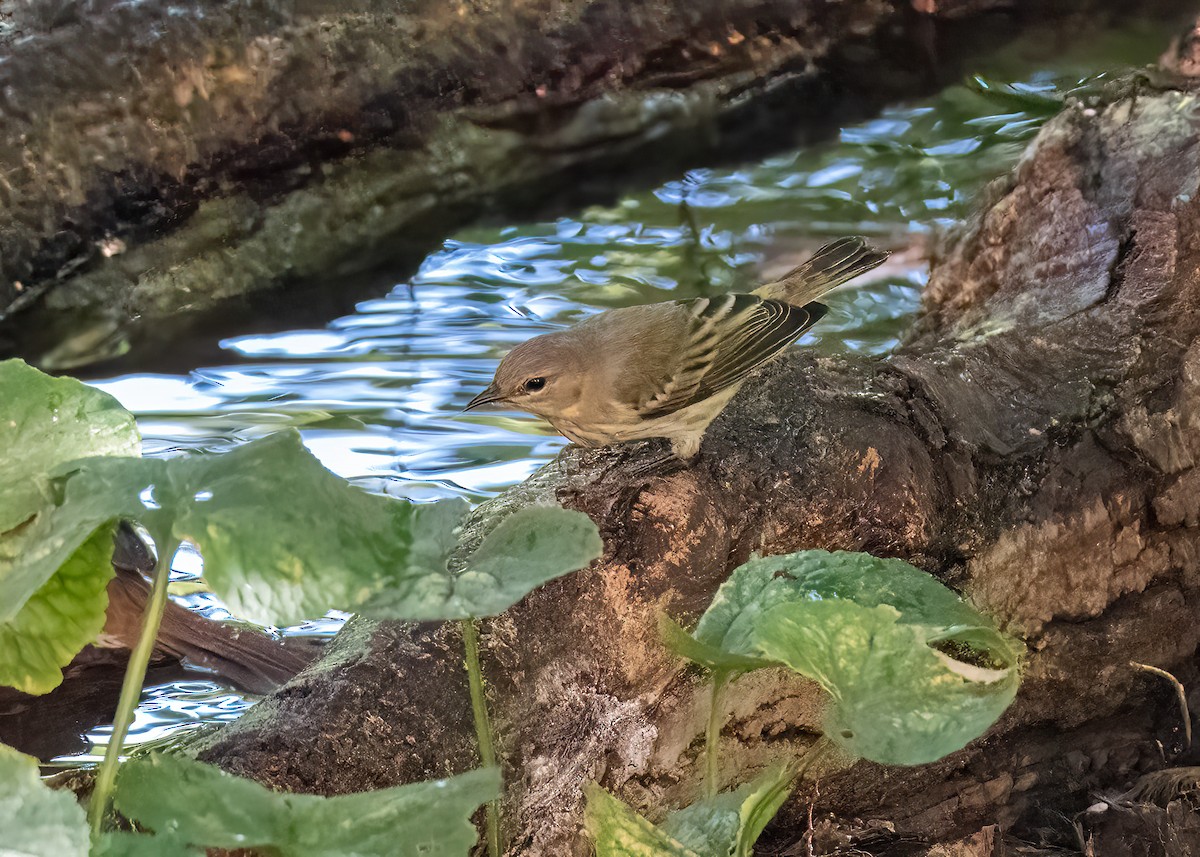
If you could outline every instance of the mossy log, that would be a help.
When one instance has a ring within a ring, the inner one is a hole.
[[[630,451],[567,451],[532,479],[478,510],[479,527],[526,503],[552,501],[587,512],[602,529],[608,553],[591,568],[542,588],[484,628],[486,671],[505,763],[508,854],[535,857],[588,853],[581,831],[581,786],[594,779],[652,818],[698,797],[708,699],[704,678],[665,651],[654,629],[659,610],[686,620],[700,614],[731,569],[751,556],[812,548],[859,550],[911,560],[965,594],[1029,643],[1024,682],[1015,704],[983,738],[936,764],[902,769],[841,760],[797,792],[768,832],[762,853],[801,853],[814,804],[819,848],[871,840],[873,853],[913,853],[913,843],[987,855],[1006,836],[1075,836],[1069,820],[1100,790],[1121,790],[1141,774],[1187,756],[1175,691],[1129,662],[1169,669],[1192,691],[1200,682],[1200,250],[1200,118],[1194,45],[1184,44],[1172,68],[1092,104],[1071,104],[1042,130],[1013,174],[992,188],[973,219],[951,237],[934,260],[922,310],[905,344],[889,357],[814,358],[799,349],[748,385],[711,429],[695,467],[648,483],[630,478]],[[320,662],[214,739],[201,757],[282,788],[337,794],[440,775],[477,763],[459,641],[451,628],[409,628],[355,620]],[[744,782],[773,759],[802,756],[817,738],[823,701],[813,684],[765,670],[739,680],[721,740],[723,782]]]

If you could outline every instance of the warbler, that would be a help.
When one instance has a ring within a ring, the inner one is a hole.
[[[571,441],[587,448],[640,439],[667,438],[676,457],[686,462],[698,454],[704,432],[754,370],[781,354],[825,314],[828,308],[815,300],[835,287],[881,264],[890,254],[870,246],[860,237],[846,237],[827,244],[789,273],[748,293],[735,293],[615,309],[595,315],[570,328],[532,338],[515,347],[500,363],[490,384],[466,406],[467,411],[492,402],[540,416]]]

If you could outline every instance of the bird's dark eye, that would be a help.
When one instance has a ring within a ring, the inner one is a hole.
[[[527,380],[524,385],[525,390],[531,392],[539,391],[544,388],[546,381],[544,377],[536,377]]]

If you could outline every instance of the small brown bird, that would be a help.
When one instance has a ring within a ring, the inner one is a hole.
[[[830,242],[780,280],[763,285],[751,293],[657,303],[605,311],[565,330],[538,336],[517,346],[502,360],[490,385],[468,404],[467,410],[489,403],[499,403],[543,417],[561,434],[583,447],[594,447],[638,439],[667,438],[676,457],[687,461],[697,455],[704,432],[755,369],[779,355],[824,315],[828,308],[815,300],[835,287],[881,264],[889,256],[856,236]]]

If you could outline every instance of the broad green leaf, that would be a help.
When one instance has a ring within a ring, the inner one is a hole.
[[[554,507],[528,507],[511,514],[483,539],[461,572],[445,577],[450,589],[442,598],[445,605],[440,611],[449,617],[486,616],[500,613],[545,582],[584,567],[602,554],[603,545],[595,525],[585,514]],[[384,591],[363,608],[362,612],[385,618],[408,618],[403,605],[393,606],[393,592]],[[446,543],[441,556],[430,561],[444,567],[453,544]]]
[[[134,418],[111,396],[71,378],[53,378],[16,359],[0,361],[0,503],[0,535],[16,527],[53,500],[46,476],[57,467],[74,459],[100,455],[136,456],[140,449],[140,438]]]
[[[136,518],[147,511],[136,494],[126,498],[119,493],[118,486],[97,481],[92,484],[66,485],[67,494],[61,505],[43,510],[32,520],[0,541],[0,624],[13,623],[26,605],[51,579],[100,529],[111,533],[120,517]],[[159,466],[162,462],[143,459],[114,457],[85,459],[80,465],[92,462],[129,473]],[[106,581],[112,576],[111,564],[107,561],[93,570]]]
[[[711,857],[706,854],[698,854],[664,832],[636,813],[624,803],[593,783],[585,787],[586,804],[585,817],[585,829],[595,845],[597,857]]]
[[[107,585],[112,576],[113,531],[111,527],[100,527],[76,550],[59,569],[24,605],[12,619],[0,625],[0,684],[31,694],[46,694],[62,683],[62,669],[85,646],[95,640],[103,630],[108,602]]]
[[[898,609],[901,623],[932,626],[949,631],[974,629],[987,631],[995,645],[1004,645],[1004,638],[993,630],[990,622],[930,575],[900,560],[878,558],[862,553],[812,550],[781,556],[752,559],[735,570],[727,582],[722,585],[694,631],[696,641],[728,655],[760,659],[759,667],[773,665],[762,657],[755,644],[755,624],[759,616],[779,603],[840,599],[868,607],[886,604]],[[732,659],[731,667],[745,670]]]
[[[499,796],[500,776],[496,769],[480,769],[451,778],[332,798],[275,792],[255,782],[230,775],[213,766],[179,757],[151,754],[123,765],[118,780],[115,805],[122,813],[157,832],[197,846],[212,848],[269,848],[286,857],[465,857],[478,838],[470,817],[481,804]]]
[[[754,843],[790,794],[795,777],[793,768],[778,764],[765,772],[753,781],[709,800],[704,800],[671,814],[662,826],[663,830],[700,854],[724,857],[752,857]]]
[[[913,765],[931,762],[960,749],[983,732],[1000,716],[1015,696],[1018,680],[1015,664],[1003,671],[954,661],[929,646],[927,626],[900,623],[901,613],[888,606],[865,607],[846,601],[781,604],[767,611],[757,622],[758,646],[765,655],[819,682],[834,697],[824,723],[825,735],[855,755],[886,764]]]
[[[0,362],[0,548],[0,683],[30,693],[47,693],[61,682],[61,668],[101,632],[107,600],[105,589],[112,576],[111,512],[60,530],[50,524],[58,497],[50,473],[66,463],[89,455],[137,455],[141,443],[134,419],[110,396],[70,378],[52,378],[16,359]]]
[[[94,841],[89,857],[204,857],[204,852],[200,849],[191,847],[172,837],[154,835],[146,833],[112,832],[103,834]]]
[[[408,620],[435,620],[485,616],[505,609],[540,583],[583,566],[600,552],[595,526],[582,514],[559,509],[531,509],[515,514],[487,538],[464,570],[451,572],[448,564],[467,505],[462,499],[423,505],[366,493],[328,471],[305,449],[297,432],[289,429],[219,455],[164,459],[93,458],[74,463],[64,477],[63,504],[49,515],[51,532],[58,540],[55,549],[16,558],[16,577],[27,585],[44,582],[87,535],[118,516],[142,522],[151,533],[196,543],[204,559],[204,577],[237,615],[263,623],[287,624],[334,608]],[[533,549],[510,561],[500,556],[505,549]]]
[[[598,857],[633,855],[663,855],[667,857],[752,857],[754,844],[767,824],[790,794],[795,775],[790,767],[776,766],[746,785],[672,813],[661,826],[655,826],[637,814],[622,802],[593,784],[585,790],[587,796],[586,827],[597,847]]]
[[[89,830],[84,812],[71,792],[52,790],[41,781],[36,760],[0,743],[0,831],[3,835],[0,841],[0,854],[27,857],[87,857],[89,849]]]
[[[739,814],[740,821],[734,857],[751,857],[757,840],[790,795],[796,778],[795,771],[789,766],[782,765],[769,769],[749,784],[737,790],[741,795]]]
[[[863,553],[813,551],[754,559],[739,567],[720,589],[690,638],[669,619],[662,622],[664,640],[678,653],[715,671],[739,672],[782,664],[818,681],[835,698],[826,723],[828,736],[851,752],[881,762],[918,765],[958,749],[983,732],[1013,700],[1018,682],[1019,644],[998,631],[991,622],[931,576],[899,560],[876,558]]]

